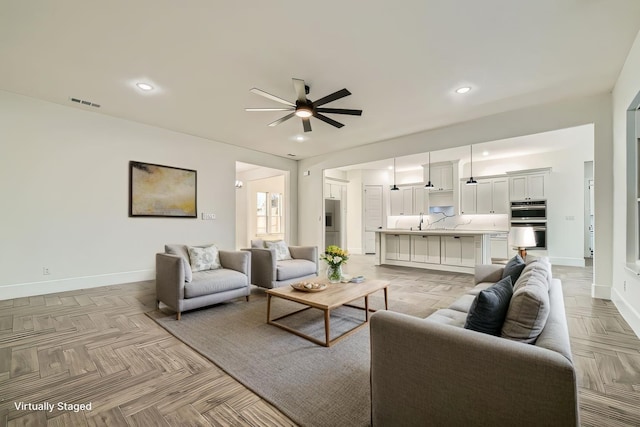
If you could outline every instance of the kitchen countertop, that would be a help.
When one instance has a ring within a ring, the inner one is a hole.
[[[379,233],[388,234],[398,234],[421,235],[480,235],[503,234],[508,233],[508,231],[492,230],[474,230],[452,229],[435,229],[421,230],[399,229],[380,229],[375,231]]]

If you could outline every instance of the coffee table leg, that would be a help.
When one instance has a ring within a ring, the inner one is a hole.
[[[388,287],[385,287],[384,290],[385,309],[386,310],[388,310]]]
[[[365,302],[365,322],[368,322],[369,320],[369,301],[368,296],[367,294],[364,298]]]
[[[330,345],[330,309],[329,311],[328,309],[324,311],[325,332],[325,339],[326,345],[324,346],[329,347]]]
[[[267,323],[270,323],[270,319],[271,303],[271,294],[267,294]]]

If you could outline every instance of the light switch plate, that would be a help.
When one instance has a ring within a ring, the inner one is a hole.
[[[205,220],[214,220],[216,219],[216,215],[212,213],[204,213],[203,211],[202,215],[202,219]]]

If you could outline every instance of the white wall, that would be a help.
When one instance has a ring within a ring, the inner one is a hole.
[[[627,170],[624,166],[627,162],[626,155],[627,127],[627,111],[632,101],[640,91],[640,32],[631,50],[613,91],[613,147],[614,163],[618,166],[613,171],[613,180],[615,184],[613,188],[613,276],[611,298],[623,316],[632,327],[636,334],[640,336],[640,277],[625,268],[627,257],[627,239],[636,239],[632,234],[627,232],[627,191],[635,192],[635,188],[628,188],[626,176]],[[599,185],[596,173],[596,192]],[[598,247],[596,243],[596,260],[598,256]],[[596,223],[596,237],[598,238],[598,229]]]
[[[316,212],[322,212],[322,206],[312,195],[322,188],[322,170],[342,166],[467,145],[521,136],[594,123],[594,145],[596,192],[596,253],[594,290],[600,296],[608,299],[611,287],[612,260],[611,256],[613,167],[612,157],[611,104],[611,95],[606,93],[580,99],[575,99],[502,113],[450,126],[384,141],[331,154],[300,160],[298,170],[309,170],[311,175],[303,176],[299,172],[299,239],[304,244],[319,244],[322,240],[322,224]]]
[[[4,299],[154,278],[155,253],[163,250],[164,243],[199,244],[213,242],[223,248],[235,248],[235,160],[283,169],[297,176],[297,162],[287,159],[91,112],[0,91],[0,197],[1,201],[0,299]],[[172,218],[128,218],[128,161],[133,160],[197,170],[198,212],[216,213],[216,220]],[[292,206],[297,206],[297,179],[291,182]],[[294,209],[292,232],[297,238],[297,213]],[[43,276],[43,266],[50,269],[50,275]]]

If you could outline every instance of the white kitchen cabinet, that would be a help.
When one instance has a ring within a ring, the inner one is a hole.
[[[491,235],[490,240],[490,253],[491,259],[509,259],[508,240],[507,234],[497,234],[495,235]]]
[[[476,263],[476,259],[475,240],[473,236],[443,236],[441,239],[441,263],[447,265],[473,267]]]
[[[410,261],[410,249],[411,243],[409,235],[405,235],[387,234],[385,238],[386,238],[385,247],[386,245],[385,255],[387,260]]]
[[[342,191],[345,187],[344,185],[325,182],[324,198],[328,198],[340,200],[342,197]]]
[[[515,175],[509,177],[509,196],[511,201],[534,200],[541,199],[545,199],[545,186],[547,173],[535,173],[537,174]]]
[[[434,187],[430,191],[434,192],[443,191],[452,191],[454,183],[454,172],[453,164],[449,163],[445,164],[431,164],[431,170],[430,179]],[[424,167],[424,178],[425,184],[429,179],[429,167]]]
[[[507,214],[509,205],[508,190],[508,181],[506,177],[499,178],[477,179],[477,185],[467,185],[462,181],[460,185],[460,210],[461,214]]]
[[[413,215],[418,215],[421,213],[428,214],[429,210],[429,190],[424,187],[425,186],[419,185],[421,186],[413,186]]]
[[[390,191],[390,213],[392,216],[405,215],[414,215],[413,186],[399,186],[399,190],[394,191]]]
[[[414,236],[411,236],[411,261],[416,262],[424,263],[441,264],[441,245],[440,236],[426,235],[418,235]]]

